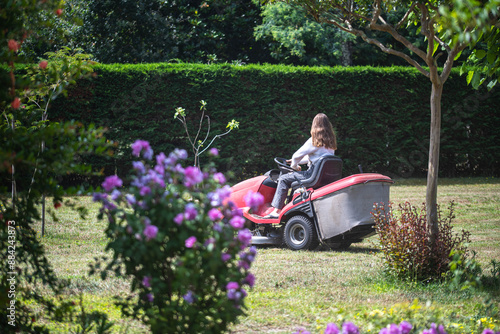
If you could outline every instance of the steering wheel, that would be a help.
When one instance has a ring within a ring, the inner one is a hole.
[[[275,157],[274,160],[278,166],[279,170],[283,172],[294,172],[295,170],[288,165],[285,158]]]

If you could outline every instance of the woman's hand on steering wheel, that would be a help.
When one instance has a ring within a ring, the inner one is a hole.
[[[283,158],[276,157],[274,160],[277,164],[280,171],[288,173],[288,172],[292,172],[296,171],[290,166],[286,163],[290,161]]]
[[[299,165],[298,164],[296,168],[293,168],[297,171],[301,171],[301,166]],[[293,163],[292,162],[292,159],[290,159],[285,161],[289,164]],[[289,166],[292,168],[294,167]]]

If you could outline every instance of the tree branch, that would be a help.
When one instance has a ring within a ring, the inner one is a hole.
[[[414,10],[416,3],[412,3],[411,7],[408,10],[403,17],[397,24],[395,27],[395,28],[397,31],[408,18],[412,11]]]

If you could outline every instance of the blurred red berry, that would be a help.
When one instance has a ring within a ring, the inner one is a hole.
[[[20,47],[18,42],[12,39],[8,41],[8,45],[9,49],[10,50],[14,52],[16,52],[18,51]]]
[[[56,12],[57,16],[61,16],[63,12],[63,10],[61,9],[57,9]]]
[[[20,106],[21,102],[19,98],[17,97],[12,101],[11,105],[13,109],[18,109]]]
[[[48,64],[48,62],[44,60],[39,63],[39,67],[42,69],[46,69]]]

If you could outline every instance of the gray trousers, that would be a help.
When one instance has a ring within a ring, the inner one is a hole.
[[[313,171],[314,165],[311,165],[307,171],[299,171],[281,174],[278,179],[278,183],[275,195],[271,204],[274,208],[281,209],[284,207],[286,198],[288,194],[288,190],[291,186],[292,183],[298,179],[302,180],[306,179],[310,177]]]

